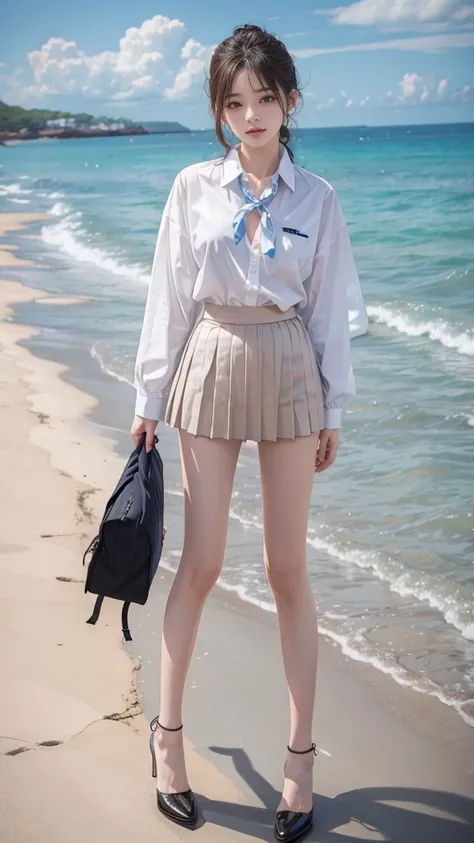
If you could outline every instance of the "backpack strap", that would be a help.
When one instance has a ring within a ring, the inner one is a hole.
[[[130,606],[130,600],[123,603],[122,614],[122,630],[125,641],[131,641],[133,640],[130,632],[128,620],[128,614]],[[93,625],[98,621],[104,598],[104,595],[99,595],[96,600],[92,614],[86,622]]]
[[[91,617],[86,622],[90,624],[95,624],[99,617],[104,597],[103,595],[99,595],[96,600],[93,611]]]
[[[125,641],[131,641],[133,640],[129,629],[128,616],[129,609],[130,605],[130,601],[126,601],[123,605],[122,614],[122,630],[124,637]]]

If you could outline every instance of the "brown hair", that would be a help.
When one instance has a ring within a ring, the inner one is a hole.
[[[208,84],[208,92],[210,99],[210,111],[215,121],[217,138],[227,151],[231,150],[223,134],[223,115],[228,97],[231,92],[235,74],[243,69],[254,72],[262,86],[271,89],[278,101],[286,118],[280,129],[280,141],[287,146],[291,138],[288,126],[287,102],[283,99],[283,95],[288,95],[293,89],[297,90],[300,97],[299,81],[293,60],[284,44],[273,35],[255,25],[246,24],[235,28],[232,35],[220,43],[213,54],[210,64]],[[288,149],[289,155],[293,158],[292,151]]]

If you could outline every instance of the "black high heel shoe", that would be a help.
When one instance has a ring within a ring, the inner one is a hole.
[[[274,825],[274,833],[275,839],[281,843],[291,843],[294,841],[299,840],[310,831],[313,825],[313,807],[309,812],[296,812],[285,810],[277,812]],[[309,750],[301,751],[292,750],[288,745],[287,749],[292,753],[301,755],[313,752],[316,757],[317,749],[315,744],[313,743]]]
[[[157,806],[159,811],[170,820],[183,826],[187,827],[191,827],[196,824],[198,817],[197,805],[192,790],[176,793],[165,794],[157,790]],[[154,743],[154,733],[158,726],[164,730],[172,732],[181,730],[183,726],[173,729],[169,729],[163,726],[159,721],[159,715],[151,721],[150,726],[151,731],[150,738],[150,749],[152,757],[152,777],[157,778],[157,772],[156,757]]]

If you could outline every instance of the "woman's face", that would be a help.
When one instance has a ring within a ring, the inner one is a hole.
[[[243,69],[236,76],[233,83],[231,93],[226,102],[223,115],[225,122],[234,134],[246,145],[254,147],[266,146],[278,134],[286,116],[283,112],[277,98],[271,90],[262,87],[254,73]],[[288,98],[288,111],[296,106],[297,92],[292,90]],[[282,99],[286,101],[283,94]]]

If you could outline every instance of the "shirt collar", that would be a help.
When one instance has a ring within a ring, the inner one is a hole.
[[[226,186],[234,180],[243,172],[238,153],[237,147],[233,147],[222,162],[221,186]],[[289,155],[287,150],[283,144],[281,144],[282,150],[279,167],[277,171],[279,175],[293,192],[295,189],[295,177],[294,166]]]

